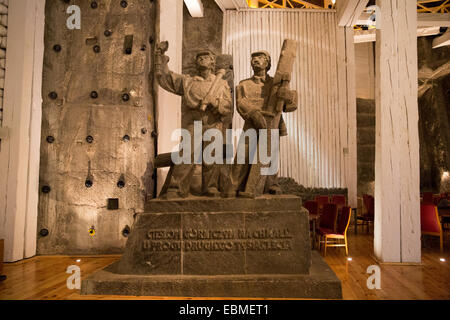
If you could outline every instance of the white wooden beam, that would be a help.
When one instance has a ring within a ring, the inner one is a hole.
[[[448,29],[443,35],[434,39],[432,44],[434,49],[441,47],[450,45],[450,29]]]
[[[217,5],[222,11],[223,12],[225,12],[227,9],[224,4],[225,1],[223,0],[215,0],[215,1]]]
[[[450,27],[450,13],[418,13],[418,26],[421,27],[429,27],[433,26],[444,27]]]
[[[450,27],[450,13],[418,13],[418,27]],[[364,25],[373,26],[377,23],[369,18],[373,15],[367,12],[363,12],[354,22],[355,25]]]
[[[417,36],[420,37],[425,36],[429,36],[438,35],[440,32],[440,27],[422,27],[417,29]]]
[[[382,262],[409,263],[421,263],[420,220],[420,173],[418,119],[418,100],[417,29],[417,10],[415,2],[408,0],[378,0],[376,4],[380,7],[381,29],[377,29],[376,56],[376,149],[375,172],[375,217],[374,246],[375,256]]]
[[[248,9],[249,7],[246,0],[215,0],[216,3],[223,12],[224,12],[227,10],[233,10]]]
[[[184,2],[190,14],[193,18],[202,18],[204,15],[204,9],[203,4],[201,0],[184,0]]]
[[[351,26],[355,24],[361,15],[363,11],[367,5],[369,1],[367,0],[337,0],[336,4],[338,20],[338,25],[342,27],[347,26]]]
[[[375,29],[372,29],[368,30],[356,30],[355,33],[354,38],[354,42],[356,43],[375,42],[376,40],[376,31]],[[438,35],[440,32],[440,27],[423,27],[417,29],[417,37],[428,36]]]
[[[0,238],[5,238],[5,261],[15,261],[35,255],[36,245],[37,213],[41,126],[41,106],[42,70],[44,46],[44,16],[45,2],[38,0],[17,0],[9,2],[8,19],[8,36],[6,58],[6,73],[5,78],[3,126],[9,127],[9,136],[1,141],[0,158]]]

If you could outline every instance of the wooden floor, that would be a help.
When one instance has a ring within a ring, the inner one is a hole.
[[[439,251],[439,245],[438,241],[425,242],[422,250],[422,264],[418,266],[390,265],[381,264],[381,290],[369,290],[366,283],[369,276],[366,272],[368,266],[378,264],[373,257],[373,230],[368,235],[359,228],[358,235],[354,235],[353,229],[349,229],[349,255],[353,261],[348,261],[343,248],[329,248],[325,260],[330,266],[342,282],[343,294],[344,299],[450,299],[450,234],[446,233],[445,250],[442,255]],[[83,278],[119,259],[121,256],[92,256],[86,257],[64,256],[39,256],[19,262],[5,265],[4,272],[7,276],[7,280],[0,283],[0,300],[23,299],[145,299],[193,299],[187,298],[152,297],[102,296],[81,296],[78,290],[69,290],[66,285],[66,281],[69,275],[65,272],[69,265],[79,265]],[[447,262],[441,262],[439,258],[445,258]],[[76,259],[82,259],[78,264]]]

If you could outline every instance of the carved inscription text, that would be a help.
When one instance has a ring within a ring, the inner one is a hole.
[[[284,229],[258,229],[254,230],[240,229],[220,229],[216,230],[204,229],[191,229],[181,230],[177,229],[163,230],[149,230],[147,233],[147,239],[143,241],[143,249],[147,251],[239,251],[248,250],[259,251],[263,250],[276,251],[292,250],[292,236],[288,228]]]

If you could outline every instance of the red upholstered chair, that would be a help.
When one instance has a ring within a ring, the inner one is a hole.
[[[327,247],[345,247],[346,255],[348,255],[347,232],[350,223],[351,213],[351,207],[344,206],[340,217],[338,223],[336,232],[330,232],[332,231],[327,229],[319,228],[318,232],[320,240],[319,241],[319,250],[320,248],[320,244],[324,243],[324,256],[326,256],[326,251]],[[343,240],[343,243],[340,241]]]
[[[441,224],[439,218],[437,207],[433,205],[427,204],[421,204],[421,231],[422,235],[440,236],[440,249],[443,253],[443,233]]]
[[[308,211],[310,215],[317,216],[318,214],[318,205],[317,201],[309,200],[304,202],[304,206]]]
[[[328,203],[329,203],[329,197],[327,194],[326,196],[322,195],[319,195],[315,197],[315,201],[317,201],[318,205],[319,215],[322,214],[324,205]]]
[[[367,234],[369,231],[369,224],[374,222],[374,197],[370,195],[364,194],[363,197],[363,211],[362,215],[357,216],[357,222],[362,220],[362,226],[366,225],[367,227]],[[358,222],[355,226],[356,229],[358,225]]]
[[[320,216],[319,227],[327,229],[331,229],[333,231],[337,230],[336,229],[337,209],[337,208],[336,204],[329,203],[325,203],[327,204],[324,204],[323,212]]]
[[[431,192],[423,192],[422,197],[422,204],[433,204],[433,193]]]
[[[320,241],[320,233],[322,229],[322,232],[335,233],[336,229],[337,212],[337,208],[336,204],[329,203],[325,203],[323,210],[323,212],[319,217],[319,221],[316,236],[319,235],[318,240]],[[319,250],[320,248],[320,242],[319,243]]]
[[[343,207],[347,205],[346,195],[332,195],[332,198],[331,203],[333,203],[337,205],[338,209],[339,212]]]

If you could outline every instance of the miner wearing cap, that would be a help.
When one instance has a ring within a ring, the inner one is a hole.
[[[213,128],[222,131],[223,119],[231,114],[232,101],[230,88],[225,80],[216,77],[214,73],[215,67],[215,55],[208,50],[198,52],[195,59],[197,70],[197,75],[177,74],[169,70],[168,65],[169,57],[159,50],[156,50],[155,66],[157,78],[161,87],[172,93],[182,96],[182,128],[188,130],[191,135],[191,161],[189,165],[184,163],[174,166],[167,191],[164,196],[168,199],[186,197],[191,193],[198,193],[209,196],[219,196],[219,180],[220,168],[218,164],[206,165],[204,162],[201,166],[201,183],[195,183],[194,172],[198,172],[199,165],[194,164],[194,121],[202,121],[203,131]],[[207,146],[204,141],[202,149]]]
[[[258,51],[251,54],[251,64],[254,74],[251,78],[241,81],[236,88],[236,107],[238,112],[245,121],[243,130],[254,129],[258,131],[260,129],[268,129],[265,118],[261,112],[265,110],[267,102],[268,102],[273,84],[273,78],[267,74],[271,67],[271,59],[270,54],[266,51]],[[233,182],[235,191],[243,191],[250,168],[248,156],[248,145],[246,142],[246,159],[245,164],[236,164],[233,168]],[[284,99],[283,112],[294,112],[297,108],[297,92],[284,88],[279,88],[277,94],[279,99]],[[264,193],[280,194],[281,190],[278,184],[276,175],[267,177]],[[287,130],[283,117],[281,117],[279,127],[279,136],[287,136]]]

